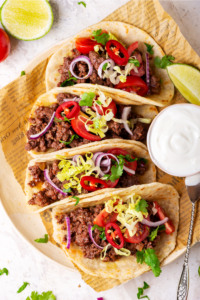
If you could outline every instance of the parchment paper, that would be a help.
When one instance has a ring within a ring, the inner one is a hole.
[[[5,87],[0,90],[0,157],[1,161],[0,176],[0,196],[2,203],[8,214],[18,212],[19,210],[19,205],[23,206],[25,199],[23,192],[25,176],[25,169],[30,158],[24,149],[25,140],[25,127],[29,113],[34,102],[38,96],[45,92],[45,69],[48,62],[48,57],[44,57],[42,62],[36,65],[32,72],[15,80]],[[166,54],[175,56],[177,62],[190,64],[200,69],[200,58],[185,39],[181,33],[179,28],[175,22],[163,9],[157,0],[132,0],[120,8],[105,19],[109,21],[120,21],[134,25],[144,30],[152,36],[155,40],[163,49]],[[170,256],[166,259],[164,263],[168,263],[172,261],[180,255],[185,250],[188,236],[191,210],[191,205],[184,184],[184,179],[170,176],[158,169],[158,181],[164,183],[170,184],[174,186],[180,195],[180,222],[176,248]],[[85,282],[97,291],[101,291],[109,289],[123,282],[118,280],[109,280],[90,276],[79,270]],[[192,243],[193,246],[200,239],[200,224],[198,224],[200,213],[200,209],[198,204],[196,215]],[[50,236],[52,235],[51,214],[50,210],[41,214],[43,222]],[[172,103],[186,102],[177,90]]]

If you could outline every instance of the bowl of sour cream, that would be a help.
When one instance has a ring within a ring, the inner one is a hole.
[[[171,175],[181,177],[187,177],[196,174],[200,172],[200,106],[189,104],[176,104],[168,107],[161,111],[153,121],[149,129],[147,137],[147,145],[150,156],[155,165],[165,172]]]

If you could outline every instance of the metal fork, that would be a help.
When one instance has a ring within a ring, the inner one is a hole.
[[[184,261],[183,268],[180,280],[178,287],[177,298],[177,300],[185,300],[188,298],[189,284],[189,268],[188,263],[190,248],[191,240],[193,231],[193,227],[195,214],[195,205],[200,196],[200,183],[194,186],[187,186],[187,182],[185,179],[185,182],[187,190],[190,200],[192,203],[192,210],[190,226],[188,240],[187,244],[187,248]]]

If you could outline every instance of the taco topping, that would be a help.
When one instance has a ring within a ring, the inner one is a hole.
[[[93,32],[91,38],[77,38],[75,42],[76,48],[72,50],[72,54],[71,57],[64,57],[64,63],[60,67],[58,71],[61,75],[60,81],[57,86],[63,86],[63,82],[69,79],[69,70],[77,80],[73,83],[87,83],[103,85],[108,87],[125,90],[126,92],[135,93],[141,96],[144,96],[148,94],[160,94],[161,90],[161,82],[160,78],[155,76],[149,66],[149,59],[153,59],[149,55],[153,55],[154,51],[152,50],[153,46],[146,44],[147,50],[146,61],[143,61],[142,54],[138,49],[139,44],[137,40],[127,48],[111,33],[99,29],[99,30]],[[131,76],[137,76],[140,80],[136,80]],[[120,83],[127,83],[121,87]]]
[[[95,141],[99,141],[105,138],[107,139],[120,138],[141,141],[145,140],[149,125],[151,119],[144,118],[144,117],[133,112],[131,106],[119,105],[110,97],[105,96],[97,86],[98,92],[98,96],[92,91],[82,94],[81,98],[77,98],[75,95],[61,93],[57,95],[58,104],[54,103],[50,107],[40,106],[34,111],[34,118],[28,118],[31,125],[27,133],[28,143],[24,146],[27,151],[33,150],[36,152],[45,152],[52,148],[56,151],[65,148],[72,148]]]
[[[70,218],[71,230],[70,238],[72,243],[74,243],[81,248],[85,257],[89,259],[100,258],[105,262],[118,260],[122,256],[136,255],[138,263],[143,263],[144,260],[152,269],[155,276],[159,276],[160,272],[159,262],[154,249],[159,241],[161,234],[164,234],[165,226],[159,226],[155,229],[142,223],[143,220],[147,220],[153,224],[159,221],[159,217],[158,212],[155,216],[152,209],[155,202],[146,201],[138,195],[131,194],[125,202],[121,197],[117,196],[113,197],[104,204],[100,204],[86,208],[78,208],[67,214],[62,214],[56,215],[57,223],[62,225],[63,223],[62,230],[66,230],[66,217]],[[68,242],[68,233],[64,237],[63,242]],[[171,233],[175,231],[174,227]],[[166,221],[163,225],[167,225]],[[173,226],[174,226],[171,220],[170,221]]]
[[[72,159],[66,159],[65,157],[58,155],[56,156],[57,160],[44,163],[38,163],[28,168],[33,179],[27,184],[32,188],[37,187],[41,188],[39,192],[33,194],[33,197],[27,202],[31,205],[46,206],[50,204],[63,199],[69,196],[73,197],[81,194],[85,194],[106,188],[119,188],[132,186],[140,183],[137,175],[144,175],[147,169],[147,164],[140,163],[139,158],[135,158],[126,151],[118,148],[110,149],[107,153],[99,152],[93,154],[89,152],[83,156],[79,155],[75,155]],[[121,155],[121,153],[125,154],[124,159]]]

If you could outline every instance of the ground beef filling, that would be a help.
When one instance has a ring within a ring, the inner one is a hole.
[[[111,82],[109,78],[107,78],[103,79],[98,76],[98,69],[101,63],[106,60],[105,55],[96,53],[95,51],[90,51],[88,55],[84,53],[84,55],[89,57],[90,60],[93,67],[93,71],[91,75],[86,79],[79,79],[78,78],[77,83],[88,83],[101,85],[109,87],[114,88],[114,86]],[[63,59],[63,63],[64,64],[59,67],[58,72],[61,74],[60,81],[57,86],[60,87],[63,82],[67,79],[69,79],[69,75],[70,65],[73,59],[81,55],[81,54],[76,48],[72,50],[72,56],[70,57],[64,57]],[[151,94],[160,94],[161,90],[161,83],[160,78],[154,75],[150,69],[150,90]],[[84,62],[78,62],[75,67],[74,70],[75,74],[79,77],[85,77],[88,73],[88,65]],[[146,75],[145,75],[141,77],[146,83]],[[145,66],[145,62],[143,62],[144,64],[144,69],[146,69]]]
[[[54,121],[52,125],[46,133],[42,136],[34,140],[30,139],[30,135],[36,134],[42,131],[46,127],[50,120],[54,111],[56,110],[59,105],[63,103],[65,98],[74,98],[75,95],[61,93],[57,95],[57,99],[59,104],[54,104],[50,107],[46,107],[42,106],[38,107],[35,113],[35,118],[29,118],[29,122],[32,124],[27,132],[28,141],[25,146],[26,151],[34,150],[36,152],[45,152],[50,148],[56,151],[66,148],[74,148],[86,144],[90,143],[91,141],[82,138],[74,139],[70,144],[66,145],[60,141],[68,142],[71,140],[72,136],[76,134],[72,127],[70,123],[64,121],[60,122]],[[128,134],[123,125],[115,122],[111,120],[108,124],[109,129],[104,139],[109,139],[118,138],[141,141],[145,140],[149,126],[148,124],[137,122],[134,127],[132,131],[133,135]],[[121,118],[122,111],[125,106],[121,105],[117,105],[118,112],[116,117]],[[132,113],[128,117],[128,119],[137,118],[142,117],[142,116]]]
[[[76,209],[68,214],[57,215],[56,217],[58,225],[63,223],[62,230],[67,230],[65,218],[70,216],[71,242],[79,246],[83,252],[85,257],[89,259],[99,258],[102,250],[96,247],[92,242],[89,235],[88,230],[88,224],[93,225],[93,222],[96,217],[101,211],[104,207],[104,205],[98,205],[93,207],[85,208],[80,208]],[[131,251],[131,255],[135,255],[137,251],[141,251],[141,250],[150,248],[153,249],[157,244],[160,238],[160,234],[151,242],[148,237],[141,242],[136,244],[125,242],[124,247]],[[100,238],[100,232],[98,229],[94,229],[93,233],[93,237],[96,243],[104,248],[108,243],[108,242]],[[115,261],[121,257],[115,253],[114,249],[112,248],[107,251],[104,261]],[[150,216],[151,221],[154,221],[155,218],[152,214],[152,203],[148,201],[149,205],[148,209]],[[67,235],[65,235],[63,241],[66,242],[67,240]],[[143,225],[139,225],[142,227]]]
[[[43,163],[35,163],[37,164],[28,168],[33,179],[27,184],[32,188],[36,186],[39,182],[43,184],[41,189],[38,193],[34,193],[32,198],[28,201],[29,205],[37,205],[43,207],[60,200],[64,199],[66,197],[49,184],[45,179],[43,174],[43,170],[48,167],[50,177],[53,182],[59,189],[63,190],[65,184],[69,182],[67,180],[60,182],[56,175],[60,170],[58,167],[59,161],[54,161],[52,164],[47,166]],[[139,177],[138,179],[137,175],[129,176],[125,171],[120,178],[116,188],[124,188],[140,184]],[[87,190],[82,188],[81,193],[78,192],[77,189],[71,189],[69,196],[76,196],[82,194],[87,194],[88,192]],[[147,169],[147,165],[141,166],[139,162],[136,170],[136,174],[143,175]],[[76,177],[79,177],[83,174],[80,174]]]

